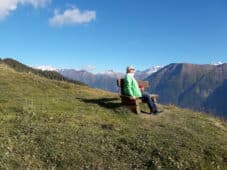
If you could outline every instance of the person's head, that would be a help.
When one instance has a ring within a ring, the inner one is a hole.
[[[126,73],[134,73],[135,69],[132,65],[128,66],[126,69]]]

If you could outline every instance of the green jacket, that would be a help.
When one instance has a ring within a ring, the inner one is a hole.
[[[132,75],[128,74],[126,74],[123,85],[123,91],[125,95],[138,97],[142,97],[141,91],[140,90],[138,86],[138,84],[136,80]]]

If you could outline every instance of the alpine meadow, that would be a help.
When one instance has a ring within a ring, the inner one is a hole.
[[[90,0],[0,0],[0,170],[227,170],[227,26],[227,0],[118,0],[110,1],[102,0],[96,1]]]
[[[9,59],[0,61],[0,169],[218,169],[222,170],[227,168],[227,123],[219,118],[215,118],[203,113],[182,109],[172,105],[158,105],[165,111],[157,115],[140,114],[138,115],[132,112],[126,107],[121,105],[119,94],[113,93],[91,88],[81,83],[45,76],[41,73],[18,62]],[[145,104],[141,104],[141,108],[146,111],[148,109]]]

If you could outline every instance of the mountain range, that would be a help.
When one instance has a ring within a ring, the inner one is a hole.
[[[149,81],[150,86],[148,90],[152,93],[156,93],[160,95],[159,102],[166,104],[172,104],[180,106],[185,108],[189,108],[195,110],[203,111],[211,113],[221,117],[227,117],[227,103],[225,99],[227,92],[227,64],[211,65],[201,65],[182,63],[175,63],[167,66],[161,69],[155,73],[145,79],[145,80]]]
[[[39,67],[35,67],[42,70],[46,70],[55,71],[68,78],[73,80],[82,82],[90,86],[90,87],[97,88],[109,91],[116,92],[119,90],[116,84],[116,79],[125,77],[125,73],[117,72],[112,70],[108,70],[101,73],[97,73],[95,74],[91,72],[85,70],[67,69],[55,69],[54,67],[48,66],[41,66]],[[150,68],[143,71],[136,71],[135,73],[135,77],[138,79],[142,80],[149,76],[153,73],[159,70],[163,66],[154,66]]]

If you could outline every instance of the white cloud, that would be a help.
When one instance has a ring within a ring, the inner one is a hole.
[[[1,0],[0,5],[0,19],[4,19],[6,17],[11,13],[9,12],[15,11],[17,9],[18,5],[22,5],[29,4],[35,7],[43,6],[52,1],[50,0]]]
[[[55,10],[54,15],[50,20],[49,18],[49,24],[53,26],[59,26],[67,24],[82,24],[91,22],[91,21],[96,19],[96,12],[94,11],[88,11],[88,10],[81,12],[78,8],[74,8],[72,9],[68,9],[63,12],[65,13],[60,14],[59,11]]]

